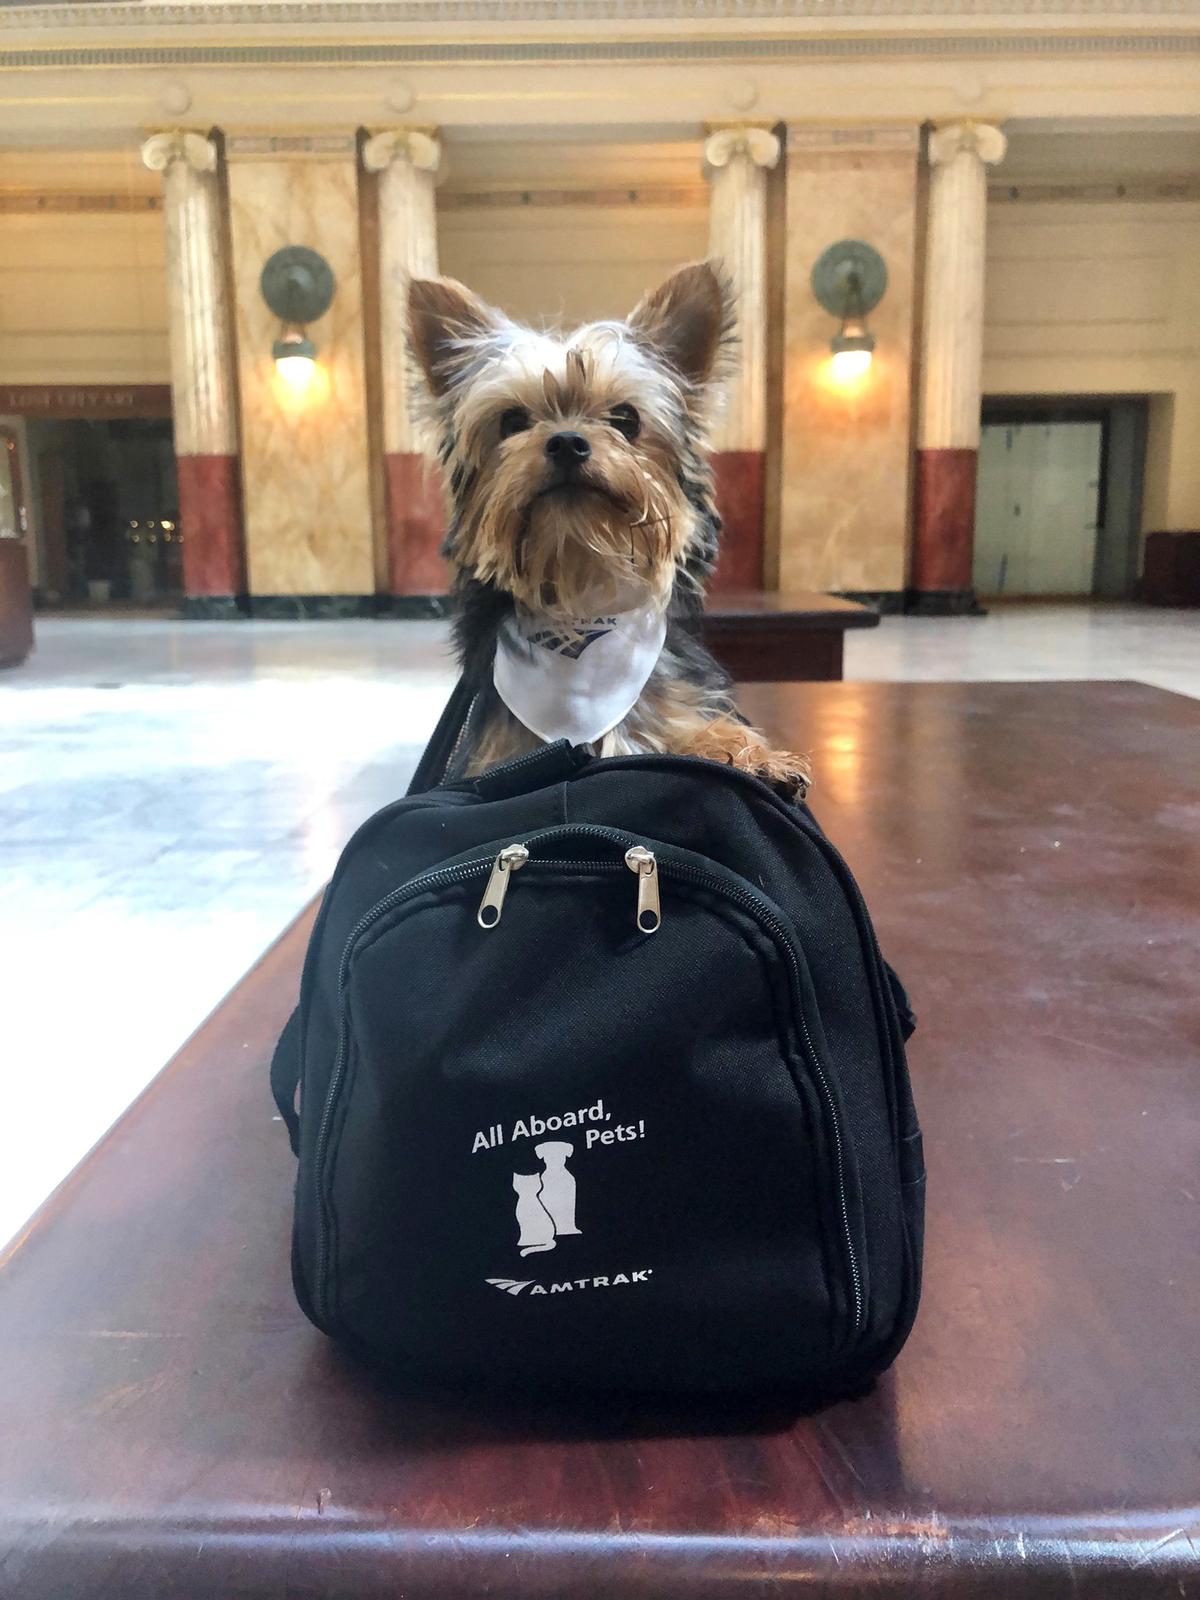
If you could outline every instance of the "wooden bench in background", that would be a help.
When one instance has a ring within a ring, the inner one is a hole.
[[[709,599],[703,622],[704,643],[738,682],[823,681],[843,678],[843,643],[846,630],[877,627],[880,616],[870,607],[817,592],[793,591],[779,593],[751,590],[713,594]]]
[[[0,537],[0,667],[20,665],[33,649],[33,610],[27,558],[23,542],[18,539]]]
[[[1142,577],[1140,587],[1141,598],[1150,604],[1164,606],[1200,606],[1200,530],[1166,532],[1157,531],[1148,533],[1145,539]]]
[[[909,1051],[929,1165],[925,1299],[910,1344],[871,1395],[806,1416],[742,1416],[718,1406],[691,1420],[614,1407],[591,1419],[410,1397],[356,1366],[302,1319],[288,1285],[288,1238],[294,1164],[267,1090],[268,1055],[295,997],[310,913],[276,944],[50,1203],[0,1268],[0,1594],[7,1600],[435,1600],[763,1600],[788,1593],[874,1600],[1121,1600],[1199,1595],[1197,1272],[1195,953],[1200,937],[1200,863],[1193,841],[1200,703],[1135,684],[798,684],[748,690],[746,712],[785,744],[815,752],[814,809],[860,877],[886,951],[908,984],[921,1022]],[[56,1063],[22,1059],[9,1070],[54,1072]]]

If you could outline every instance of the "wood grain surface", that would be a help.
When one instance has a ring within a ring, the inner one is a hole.
[[[1196,980],[1200,911],[1200,704],[1132,684],[819,685],[753,688],[745,710],[787,745],[815,753],[814,809],[859,876],[888,955],[908,982],[921,1023],[910,1053],[929,1166],[926,1291],[915,1331],[897,1365],[869,1396],[810,1415],[541,1412],[407,1394],[355,1367],[303,1320],[292,1299],[287,1264],[292,1159],[267,1091],[267,1057],[295,994],[308,917],[282,938],[45,1208],[0,1267],[0,1595],[21,1600],[228,1600],[232,1597],[602,1597],[931,1596],[1158,1597],[1198,1595],[1198,1188]]]

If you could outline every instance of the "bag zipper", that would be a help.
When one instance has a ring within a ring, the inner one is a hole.
[[[626,851],[624,859],[626,867],[638,876],[638,889],[635,921],[639,930],[647,934],[656,932],[661,924],[661,908],[658,881],[658,868],[655,854],[644,846],[636,845]]]
[[[529,847],[567,831],[571,837],[592,837],[624,847],[627,853],[623,863],[535,858],[537,865],[559,869],[583,866],[588,870],[619,871],[626,865],[639,877],[638,924],[641,928],[642,886],[650,875],[643,876],[642,857],[635,856],[636,865],[630,865],[629,856],[646,847],[629,844],[630,835],[594,824],[565,824],[530,834],[523,846],[513,844],[498,853],[420,875],[390,893],[368,910],[350,932],[342,952],[337,979],[338,1047],[314,1148],[313,1171],[317,1192],[319,1227],[317,1272],[314,1288],[315,1303],[327,1325],[332,1320],[327,1298],[330,1233],[330,1218],[320,1182],[333,1114],[349,1051],[344,1000],[349,964],[355,944],[382,916],[416,895],[499,872],[501,857],[523,848],[525,855],[509,857],[510,866],[523,866],[530,860]],[[673,860],[668,864],[671,875],[681,876],[747,908],[753,917],[773,934],[788,956],[795,987],[795,1011],[814,1078],[821,1092],[833,1138],[840,1211],[844,1244],[854,1298],[853,1333],[861,1329],[864,1308],[861,1279],[849,1218],[843,1143],[836,1101],[814,1045],[801,1002],[802,985],[800,967],[789,932],[772,910],[769,902],[749,889],[685,862]],[[507,889],[511,869],[501,870],[500,903]],[[645,854],[658,865],[652,851]],[[657,870],[653,877],[657,898]]]
[[[521,844],[512,844],[501,850],[495,858],[480,907],[477,913],[477,923],[486,930],[498,925],[511,876],[528,862],[530,853],[527,847]]]

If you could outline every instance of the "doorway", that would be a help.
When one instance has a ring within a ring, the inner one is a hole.
[[[985,407],[978,466],[973,586],[985,597],[1077,597],[1130,598],[1136,585],[1145,440],[1146,402],[1122,399],[1109,402],[1004,402]]]
[[[71,419],[28,419],[28,447],[36,471],[42,545],[42,589],[46,596],[70,604],[147,608],[175,605],[182,594],[182,556],[172,424],[169,418]]]

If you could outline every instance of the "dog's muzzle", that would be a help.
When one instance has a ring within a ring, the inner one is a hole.
[[[549,436],[545,445],[545,453],[552,470],[552,487],[563,486],[578,482],[583,469],[591,455],[591,447],[587,440],[578,432],[564,431]]]

